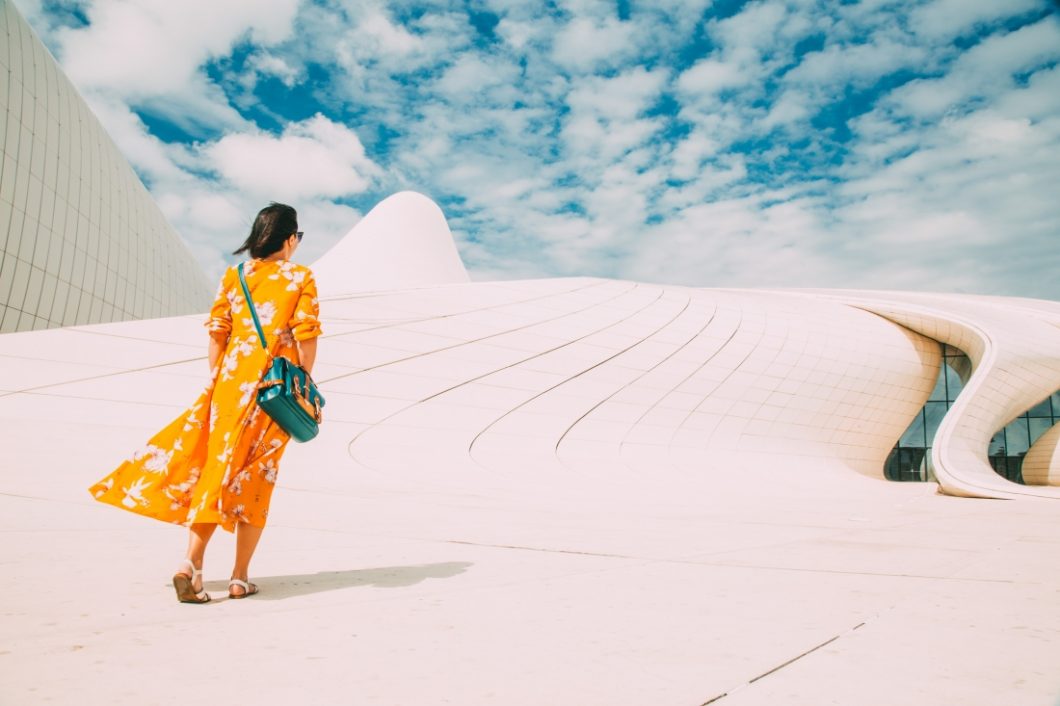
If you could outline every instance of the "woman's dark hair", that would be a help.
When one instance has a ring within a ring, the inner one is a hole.
[[[281,250],[286,240],[298,230],[297,213],[295,209],[288,205],[273,202],[257,214],[249,235],[245,242],[233,254],[249,253],[253,258],[260,259],[267,257]]]

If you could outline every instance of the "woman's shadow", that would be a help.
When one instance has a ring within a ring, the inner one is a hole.
[[[251,578],[261,591],[254,598],[258,600],[277,600],[327,591],[363,586],[373,586],[381,588],[398,588],[414,585],[428,579],[442,579],[454,577],[466,571],[472,564],[468,562],[448,562],[414,566],[359,569],[298,575],[259,577]],[[227,583],[223,581],[206,581],[203,588],[212,591],[227,591]]]

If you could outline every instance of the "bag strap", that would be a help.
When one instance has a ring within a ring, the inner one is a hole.
[[[265,336],[254,304],[244,274],[244,262],[238,264],[238,273],[243,292],[252,316],[262,347],[268,352]]]

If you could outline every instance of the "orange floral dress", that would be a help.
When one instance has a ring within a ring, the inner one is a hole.
[[[278,463],[290,438],[257,405],[255,391],[268,363],[243,294],[236,267],[230,267],[225,273],[206,325],[212,337],[228,341],[208,384],[194,404],[109,475],[88,489],[97,500],[149,517],[178,524],[215,523],[232,532],[239,521],[261,528],[266,522],[271,495],[277,479]],[[271,352],[298,361],[295,343],[321,335],[316,284],[309,268],[289,262],[252,260],[245,265],[245,277]]]

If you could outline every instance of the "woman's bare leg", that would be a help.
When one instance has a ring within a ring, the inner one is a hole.
[[[203,565],[205,550],[217,526],[213,523],[195,523],[189,526],[189,532],[186,559],[191,561],[196,570],[201,570]],[[193,585],[196,591],[202,590],[202,582],[201,578]],[[178,573],[189,575],[186,566],[182,565]]]
[[[256,527],[243,522],[238,522],[236,530],[236,549],[235,562],[231,578],[248,582],[249,564],[252,558],[263,531],[263,527]],[[245,592],[238,586],[232,586],[229,591],[235,595],[241,595]]]

